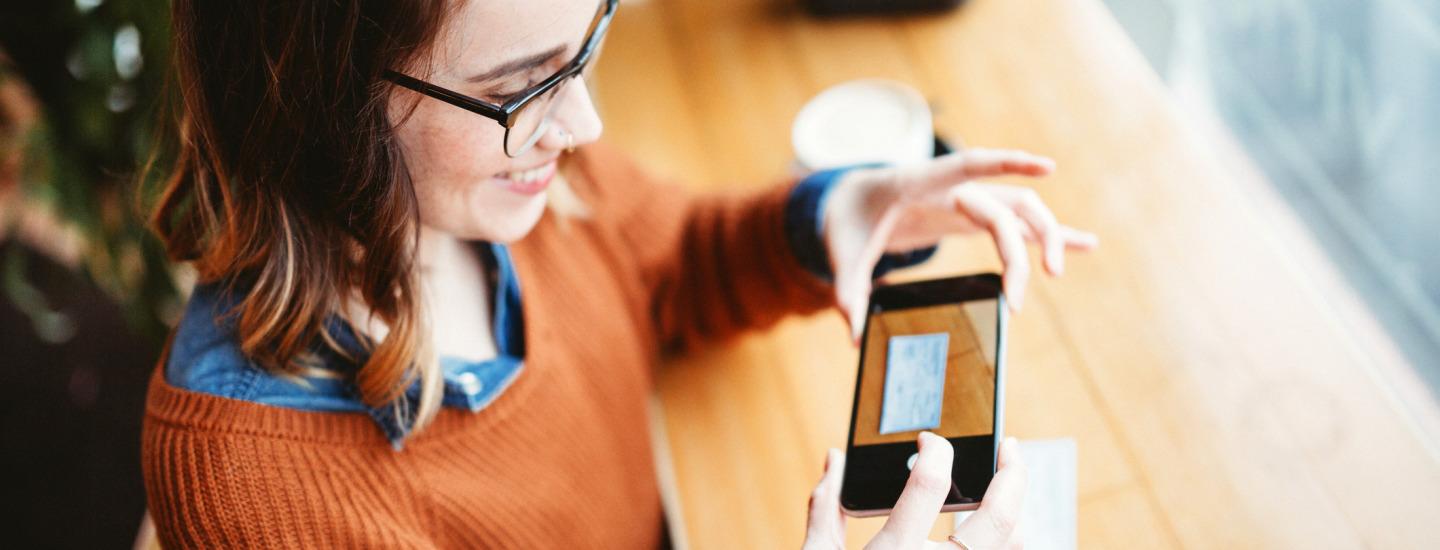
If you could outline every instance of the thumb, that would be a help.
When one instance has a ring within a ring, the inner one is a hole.
[[[1026,489],[1026,469],[1020,454],[1018,442],[1011,436],[1003,441],[998,454],[997,470],[981,501],[980,507],[962,522],[955,531],[954,535],[972,548],[999,548],[1010,547],[1015,541],[1017,525],[1023,514],[1023,500]]]
[[[845,536],[845,519],[841,511],[839,499],[842,486],[845,458],[845,454],[836,449],[830,449],[827,455],[824,475],[811,494],[809,506],[807,530],[804,548],[832,548],[843,547]]]
[[[853,343],[858,346],[866,320],[871,284],[867,277],[837,277],[835,288],[837,302],[850,330],[850,335]]]
[[[886,243],[899,218],[899,211],[890,208],[868,233],[864,232],[854,235],[853,241],[847,242],[842,240],[832,247],[833,255],[832,271],[835,275],[836,302],[850,327],[852,341],[858,345],[864,325],[873,283],[871,277],[877,263],[883,254]]]

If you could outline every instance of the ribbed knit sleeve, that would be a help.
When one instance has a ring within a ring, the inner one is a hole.
[[[789,178],[759,187],[705,194],[692,193],[681,186],[657,180],[612,146],[598,143],[583,147],[578,159],[589,178],[586,191],[596,208],[595,217],[607,224],[616,224],[616,232],[640,272],[656,334],[665,349],[687,348],[702,342],[727,339],[744,330],[767,327],[788,314],[812,312],[834,304],[829,285],[804,269],[787,239],[785,219],[787,203],[797,179]]]

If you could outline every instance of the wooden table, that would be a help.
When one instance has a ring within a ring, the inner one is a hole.
[[[1104,246],[1094,254],[1070,257],[1064,279],[1033,281],[1026,308],[1012,324],[1007,429],[1022,438],[1075,437],[1079,447],[1079,539],[1082,547],[1413,547],[1440,543],[1440,414],[1433,399],[1296,219],[1225,133],[1203,116],[1183,110],[1097,0],[974,0],[956,13],[926,17],[817,22],[780,0],[654,0],[621,7],[595,85],[610,138],[655,170],[702,188],[767,185],[788,170],[790,121],[806,99],[829,85],[854,78],[880,77],[906,81],[935,101],[939,130],[974,145],[1023,148],[1055,157],[1059,172],[1033,184],[1063,221],[1099,232]],[[658,444],[671,455],[684,537],[695,548],[795,548],[803,536],[807,496],[820,472],[826,447],[844,447],[857,357],[836,314],[794,320],[728,347],[677,360],[658,383],[666,440]],[[986,238],[951,239],[917,277],[995,269],[999,262]],[[851,546],[860,546],[879,526],[880,520],[851,521]]]

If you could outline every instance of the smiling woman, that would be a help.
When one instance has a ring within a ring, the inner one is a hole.
[[[516,157],[528,150],[549,128],[552,111],[548,108],[556,93],[569,79],[586,71],[589,62],[596,54],[602,42],[619,0],[605,0],[593,20],[578,51],[562,69],[537,82],[534,75],[570,50],[566,45],[560,45],[546,51],[512,60],[468,78],[466,82],[472,84],[491,84],[499,82],[503,90],[506,81],[521,80],[526,81],[528,86],[513,92],[490,92],[485,96],[495,98],[503,105],[496,105],[393,71],[387,72],[387,77],[405,87],[495,120],[505,128],[504,148],[507,156]],[[572,143],[567,145],[567,149],[574,148]]]
[[[664,532],[646,424],[652,371],[662,351],[688,349],[776,323],[782,317],[865,300],[870,277],[923,260],[948,232],[989,230],[1007,259],[1007,288],[1018,294],[1026,278],[1024,238],[1044,243],[1053,272],[1065,247],[1093,247],[1094,237],[1058,224],[1036,197],[1013,187],[964,184],[975,176],[1044,175],[1048,160],[1019,152],[974,150],[922,166],[827,171],[748,193],[698,197],[657,181],[598,139],[602,128],[581,75],[595,61],[617,7],[616,0],[358,1],[221,3],[175,0],[172,13],[177,90],[175,160],[152,220],[173,259],[193,262],[201,278],[150,386],[143,434],[143,472],[157,531],[167,547],[656,546]],[[935,519],[922,486],[898,510],[894,536],[912,536]],[[927,444],[917,476],[945,476],[944,442]],[[586,215],[562,219],[554,207],[565,196],[584,204]]]

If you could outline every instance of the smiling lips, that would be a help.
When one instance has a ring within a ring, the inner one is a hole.
[[[530,170],[505,172],[494,177],[499,184],[514,192],[527,195],[534,195],[544,191],[548,186],[556,172],[557,164],[554,160],[544,165]]]

